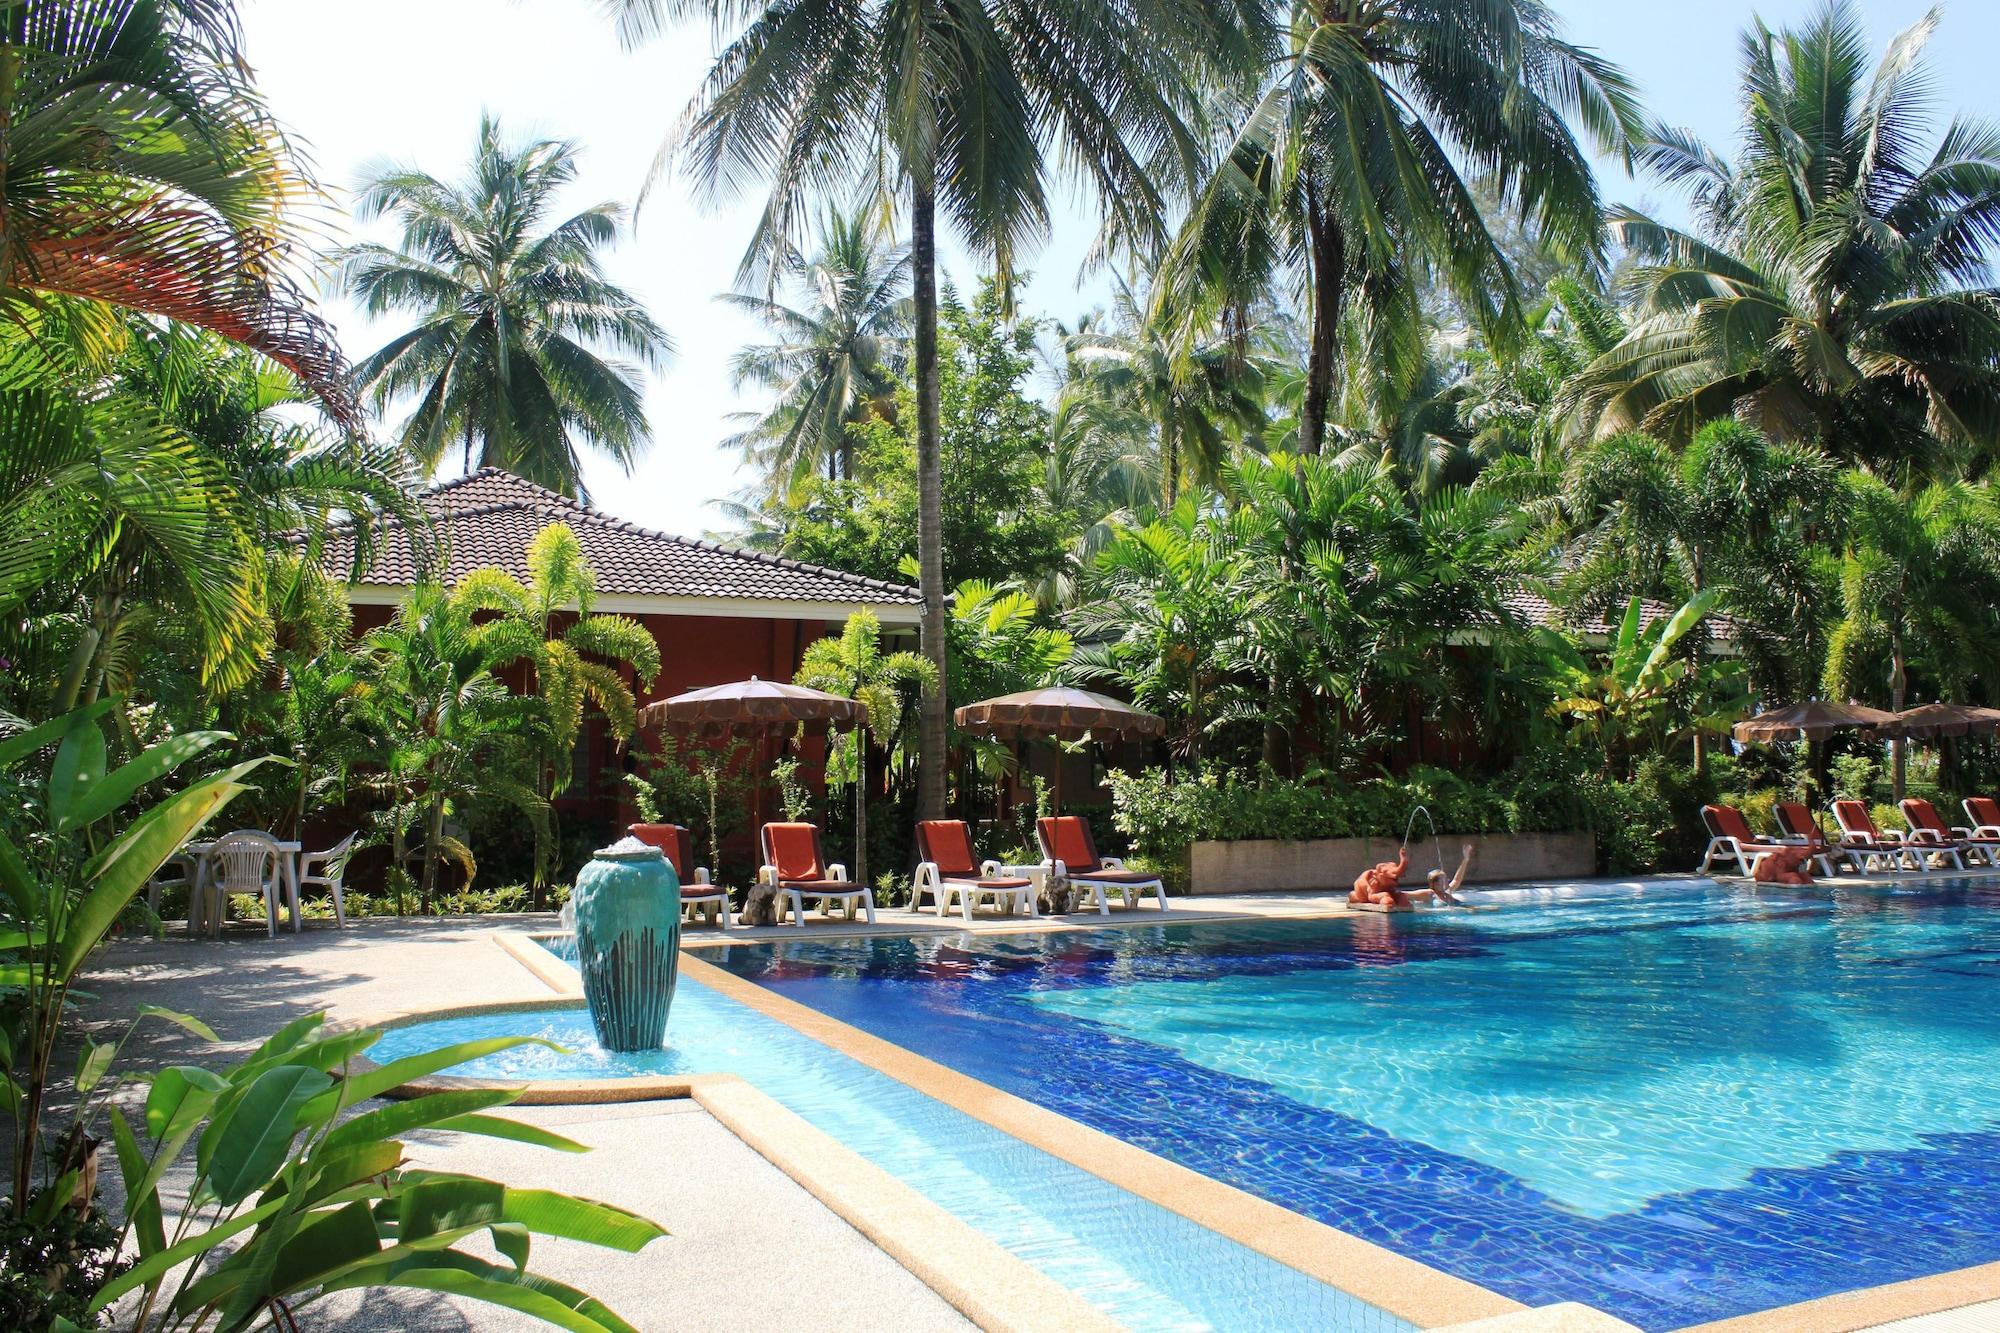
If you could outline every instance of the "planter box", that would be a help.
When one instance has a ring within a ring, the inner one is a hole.
[[[1260,840],[1195,842],[1190,851],[1190,893],[1197,894],[1302,890],[1346,892],[1365,869],[1395,859],[1400,843],[1396,838],[1345,838],[1301,841]],[[1529,879],[1586,877],[1596,874],[1595,836],[1588,832],[1441,836],[1436,846],[1429,840],[1412,843],[1404,885],[1421,886],[1442,851],[1446,875],[1456,872],[1461,844],[1470,841],[1477,849],[1469,883],[1490,883]]]

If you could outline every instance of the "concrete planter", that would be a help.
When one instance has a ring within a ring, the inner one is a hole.
[[[1195,842],[1190,851],[1190,893],[1195,894],[1299,890],[1346,891],[1364,870],[1395,858],[1401,840],[1377,837],[1295,841],[1261,840]],[[1402,883],[1419,887],[1442,853],[1446,875],[1456,872],[1461,844],[1470,841],[1478,846],[1470,882],[1487,883],[1546,878],[1573,878],[1594,875],[1597,863],[1594,836],[1587,832],[1441,836],[1437,848],[1428,840],[1411,843],[1410,865]]]

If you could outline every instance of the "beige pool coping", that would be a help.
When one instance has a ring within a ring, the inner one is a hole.
[[[878,1071],[1105,1180],[1423,1328],[1458,1333],[1548,1332],[1606,1333],[1631,1326],[1591,1307],[1571,1303],[1537,1309],[1271,1203],[938,1064],[707,963],[695,951],[735,943],[965,933],[962,920],[948,918],[937,923],[835,923],[807,931],[784,927],[683,937],[682,970],[706,985]],[[940,1221],[931,1219],[906,1234],[890,1224],[912,1208],[883,1197],[892,1190],[906,1193],[1018,1269],[998,1284],[1028,1291],[1046,1283],[1100,1322],[1105,1316],[980,1234],[797,1117],[735,1075],[696,1075],[683,1078],[547,1082],[524,1086],[523,1103],[614,1101],[690,1096],[982,1327],[1069,1327],[1048,1322],[1052,1306],[1025,1325],[1010,1322],[1017,1309],[974,1311],[955,1297],[925,1257]],[[1855,1333],[1888,1322],[2000,1299],[2000,1262],[1830,1296],[1687,1328],[1680,1333]],[[1355,915],[1330,897],[1262,895],[1250,911],[1217,903],[1217,910],[1121,913],[1110,917],[982,919],[977,934],[1090,931],[1221,920],[1309,919]],[[472,1011],[560,1007],[583,997],[577,972],[533,940],[549,931],[493,930],[488,938],[564,999],[472,1007]],[[786,1116],[854,1160],[838,1182],[814,1175],[812,1158],[796,1158],[786,1148],[800,1137],[766,1127],[781,1122]],[[1981,877],[1954,871],[1838,880],[1839,887],[1875,888],[1934,879]],[[389,1016],[383,1023],[401,1023],[469,1011],[435,1010]],[[742,1110],[745,1092],[769,1105],[764,1115]],[[432,1086],[470,1086],[477,1081],[440,1078]],[[711,1098],[730,1110],[735,1120],[709,1106]]]

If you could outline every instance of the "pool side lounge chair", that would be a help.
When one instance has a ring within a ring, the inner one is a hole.
[[[628,830],[632,836],[660,849],[673,868],[679,881],[683,909],[723,931],[730,929],[730,903],[727,889],[712,882],[708,867],[693,866],[691,878],[689,868],[693,858],[690,830],[680,824],[632,824]]]
[[[1037,838],[1044,856],[1044,868],[1057,877],[1088,891],[1100,915],[1109,915],[1107,890],[1118,890],[1128,908],[1135,908],[1145,892],[1154,894],[1161,912],[1170,909],[1162,878],[1155,875],[1127,870],[1121,859],[1098,856],[1088,822],[1078,816],[1058,816],[1037,819]]]
[[[1975,836],[1970,828],[1952,828],[1946,825],[1930,800],[1922,798],[1906,798],[1900,802],[1900,808],[1911,829],[1910,841],[1942,848],[1953,847],[1962,859],[1969,856],[1990,868],[2000,863],[1996,856],[2000,851],[2000,836]]]
[[[1850,847],[1837,839],[1829,841],[1804,801],[1780,801],[1771,811],[1778,821],[1778,834],[1788,843],[1809,843],[1822,840],[1830,857],[1838,857],[1853,867],[1855,875],[1867,875],[1869,862],[1875,851],[1866,847]],[[1894,870],[1902,857],[1900,851],[1889,849],[1894,860],[1889,868]]]
[[[989,899],[996,910],[1011,914],[1017,909],[1029,916],[1034,916],[1034,881],[1025,877],[1001,875],[998,861],[979,862],[975,859],[969,826],[961,820],[918,821],[916,828],[919,862],[909,905],[915,911],[926,891],[935,899],[937,915],[944,916],[956,899],[963,919],[970,923],[975,905]]]
[[[1963,800],[1962,806],[1974,836],[2000,836],[2000,800],[1988,797],[1968,797]]]
[[[1841,845],[1856,857],[1865,870],[1868,864],[1887,861],[1891,872],[1905,869],[1920,871],[1928,868],[1923,853],[1903,840],[1900,834],[1885,834],[1875,824],[1866,804],[1860,800],[1843,799],[1834,801],[1830,807],[1842,834]],[[1952,859],[1959,859],[1953,850]]]
[[[794,925],[804,928],[805,901],[817,900],[825,912],[834,901],[844,903],[848,920],[853,921],[857,904],[864,910],[869,926],[876,922],[871,890],[850,880],[845,865],[825,861],[819,827],[813,823],[766,823],[760,832],[764,863],[759,872],[759,882],[774,884],[780,897],[780,922],[784,907],[790,907]]]
[[[1710,841],[1696,874],[1708,874],[1715,861],[1734,859],[1741,875],[1747,878],[1753,875],[1757,864],[1774,852],[1784,848],[1803,845],[1810,839],[1806,836],[1776,839],[1754,833],[1739,810],[1727,805],[1712,804],[1702,806],[1702,819],[1710,834]],[[1831,878],[1835,872],[1829,856],[1822,854],[1813,858],[1825,876]]]

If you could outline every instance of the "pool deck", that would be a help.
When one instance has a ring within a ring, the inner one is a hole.
[[[641,1328],[1098,1328],[1109,1324],[1085,1304],[880,1172],[733,1076],[699,1077],[648,1095],[671,1100],[519,1107],[507,1112],[590,1143],[584,1158],[464,1136],[427,1136],[412,1143],[418,1164],[579,1191],[654,1216],[674,1233],[633,1257],[550,1240],[537,1245],[537,1266],[598,1295]],[[341,932],[314,923],[303,935],[267,940],[261,929],[235,928],[222,940],[113,941],[93,962],[85,1020],[109,1027],[144,1002],[185,1010],[210,1021],[224,1041],[219,1051],[163,1024],[147,1025],[127,1049],[135,1064],[226,1060],[295,1015],[324,1009],[334,1022],[373,1023],[401,1015],[574,998],[575,973],[526,940],[559,928],[553,913],[422,921],[370,919]],[[1182,1211],[1231,1234],[1250,1228],[1262,1249],[1370,1299],[1442,1275],[1369,1246],[1257,1201],[1245,1216],[1241,1193],[1088,1130],[934,1065],[897,1074],[986,1119],[1147,1197],[1179,1196]],[[875,927],[813,918],[806,927],[686,931],[691,961],[714,944],[780,939],[1127,928],[1198,921],[1319,917],[1346,913],[1341,894],[1290,893],[1176,899],[1167,914],[1149,907],[1044,920],[881,910]],[[1713,1333],[1837,1333],[1876,1328],[1928,1333],[2000,1326],[2000,1263],[1714,1324]],[[1425,1327],[1496,1333],[1605,1333],[1630,1326],[1577,1305],[1529,1311],[1453,1279],[1416,1299],[1384,1299]],[[426,1294],[346,1295],[320,1307],[344,1328],[510,1329],[540,1326],[495,1309]],[[841,1049],[864,1037],[872,1063],[923,1060],[794,1005],[780,1018]],[[692,969],[766,1011],[791,1003],[694,961]],[[1620,882],[1687,883],[1692,875]]]

